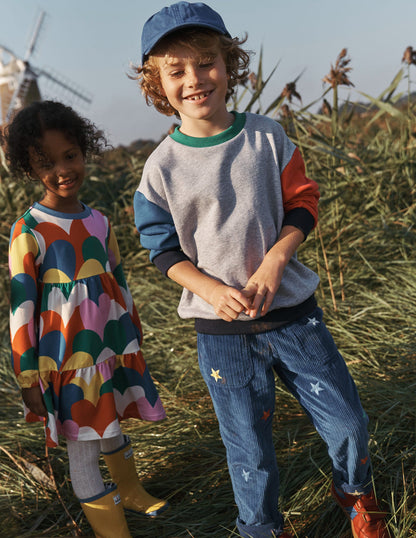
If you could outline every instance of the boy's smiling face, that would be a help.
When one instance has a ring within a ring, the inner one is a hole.
[[[190,136],[211,136],[223,131],[233,123],[233,116],[228,111],[226,105],[226,98],[228,87],[228,76],[224,59],[218,50],[212,54],[201,56],[184,46],[178,45],[170,48],[166,55],[159,55],[155,57],[158,64],[163,95],[167,98],[170,104],[179,114],[182,121],[181,132]]]

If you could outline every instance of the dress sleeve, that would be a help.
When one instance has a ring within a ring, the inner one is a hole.
[[[9,271],[11,283],[10,304],[10,325],[11,359],[13,368],[19,384],[21,388],[29,388],[39,385],[38,356],[38,329],[37,312],[38,290],[38,267],[37,261],[39,254],[39,246],[33,233],[21,218],[12,228],[9,246]]]

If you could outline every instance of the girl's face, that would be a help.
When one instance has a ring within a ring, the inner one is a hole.
[[[33,177],[41,181],[45,188],[45,194],[42,200],[42,204],[51,209],[62,212],[75,213],[82,211],[82,206],[78,199],[78,193],[85,177],[85,160],[82,152],[77,142],[69,138],[60,130],[46,130],[41,140],[41,151],[40,155],[33,147],[29,148],[30,163]]]

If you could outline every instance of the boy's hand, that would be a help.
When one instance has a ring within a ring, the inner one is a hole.
[[[250,307],[244,312],[252,318],[256,317],[261,306],[260,315],[265,315],[268,311],[273,300],[280,286],[284,270],[298,247],[304,239],[304,235],[302,231],[295,227],[288,225],[282,228],[279,238],[275,245],[269,250],[260,266],[250,278],[242,292],[251,302]]]
[[[25,404],[29,410],[33,413],[38,416],[42,416],[47,418],[48,414],[43,398],[40,386],[35,386],[37,387],[25,388],[22,389],[22,397]]]
[[[213,306],[216,314],[225,321],[229,322],[237,318],[240,313],[248,309],[251,303],[249,299],[240,291],[235,288],[228,286],[209,276],[204,274],[189,261],[187,260],[176,263],[167,270],[167,276],[190,291],[194,293]]]
[[[282,261],[280,264],[278,261],[266,256],[259,268],[251,277],[242,291],[246,298],[250,300],[250,307],[244,312],[252,318],[256,317],[261,306],[260,315],[265,315],[268,311],[280,285],[284,269],[286,264]]]
[[[242,291],[240,291],[232,287],[222,284],[217,284],[212,291],[209,298],[209,302],[214,308],[216,315],[226,321],[231,321],[237,318],[240,313],[247,310],[250,306],[251,302]]]

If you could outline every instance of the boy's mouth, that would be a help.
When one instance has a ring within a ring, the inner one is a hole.
[[[185,98],[187,100],[194,101],[198,101],[203,99],[209,96],[211,92],[209,91],[196,95],[192,95]]]

